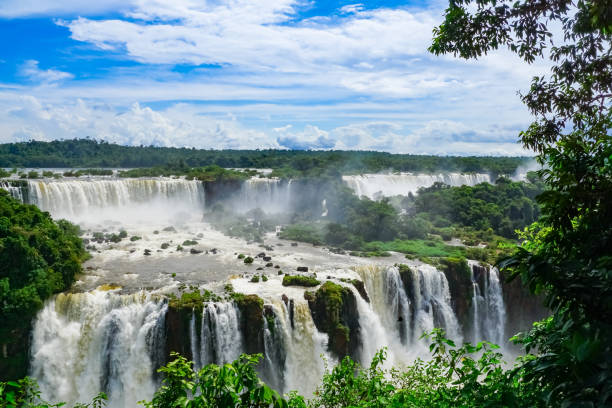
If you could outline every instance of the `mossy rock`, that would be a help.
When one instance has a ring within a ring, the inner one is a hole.
[[[357,289],[357,290],[360,295],[365,301],[369,303],[370,301],[369,297],[366,290],[365,285],[363,281],[356,279],[354,279],[349,282]]]
[[[356,303],[356,299],[351,290],[345,287],[327,280],[313,295],[312,292],[305,292],[305,297],[308,301],[315,325],[319,330],[328,334],[328,349],[340,358],[348,355],[357,359],[357,352],[359,344],[360,330]]]
[[[232,297],[236,303],[240,311],[241,325],[241,330],[245,344],[245,353],[249,354],[264,353],[263,334],[264,323],[263,321],[264,303],[262,299],[256,295],[248,295],[233,293]]]
[[[298,275],[286,275],[283,277],[282,286],[294,286],[311,287],[318,286],[321,282],[315,278],[310,276]]]
[[[472,272],[466,258],[458,258],[448,257],[440,259],[441,268],[445,275],[449,285],[449,289],[451,296],[451,303],[455,313],[464,330],[470,330],[471,322],[471,317],[470,313],[473,299],[473,286],[471,276]]]

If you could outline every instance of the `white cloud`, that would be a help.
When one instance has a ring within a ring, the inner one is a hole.
[[[49,84],[73,78],[73,75],[69,73],[53,69],[39,69],[39,62],[35,60],[27,60],[22,65],[19,72],[22,76],[26,77],[32,81],[39,83]]]
[[[106,105],[92,105],[80,99],[71,104],[64,104],[57,106],[40,102],[36,97],[25,96],[20,99],[18,106],[0,111],[1,124],[0,129],[8,138],[2,142],[14,140],[46,140],[90,137],[116,143],[128,145],[185,146],[203,148],[230,148],[235,149],[277,147],[264,133],[244,128],[241,124],[234,120],[222,120],[201,115],[200,111],[189,105],[177,104],[163,111],[157,111],[135,103],[123,111]]]
[[[402,9],[379,9],[347,15],[337,22],[331,22],[326,19],[312,19],[296,24],[285,24],[297,11],[302,2],[294,0],[266,0],[255,3],[249,0],[224,1],[211,3],[176,0],[172,2],[142,1],[127,14],[139,21],[121,20],[96,20],[81,18],[61,23],[70,29],[73,39],[92,43],[101,48],[122,48],[130,57],[145,63],[229,64],[252,69],[272,69],[277,71],[298,72],[310,71],[320,65],[341,64],[356,64],[364,61],[388,63],[390,59],[412,54],[422,54],[431,40],[431,31],[436,21],[431,14],[412,12]]]
[[[364,7],[362,3],[356,3],[358,4],[354,4],[346,5],[340,8],[340,12],[346,14],[356,13],[360,12],[364,10]]]
[[[121,10],[128,7],[132,2],[128,0],[98,0],[94,1],[84,0],[3,0],[0,4],[0,17],[7,18],[13,18],[48,15],[58,16],[65,15],[73,16],[78,15],[93,15],[104,12]]]
[[[70,30],[71,38],[141,63],[109,69],[106,74],[70,81],[72,75],[53,68],[41,69],[36,60],[27,61],[19,70],[32,82],[18,88],[0,85],[0,131],[4,138],[60,138],[89,136],[127,144],[150,144],[207,147],[273,147],[371,149],[398,152],[442,154],[515,154],[522,149],[514,141],[530,119],[515,90],[527,88],[531,76],[547,68],[541,64],[526,66],[508,52],[499,51],[474,62],[433,56],[425,51],[431,41],[432,29],[441,19],[443,2],[426,9],[400,7],[365,10],[360,3],[342,7],[334,17],[320,17],[294,22],[297,13],[309,0],[172,0],[126,0],[119,8],[114,0],[106,0],[96,5],[77,0],[59,0],[55,2],[6,0],[16,7],[15,15],[56,13],[65,19],[56,21]],[[112,18],[96,17],[97,10],[120,10]],[[8,14],[5,3],[0,4],[0,16]],[[187,64],[187,69],[174,69],[176,64]],[[217,64],[214,70],[198,64]],[[62,15],[57,10],[71,10],[72,14]]]
[[[292,123],[267,131],[250,127],[238,119],[226,114],[225,118],[208,116],[206,107],[184,103],[174,104],[162,110],[157,110],[135,103],[124,108],[102,104],[92,104],[80,99],[59,106],[41,101],[36,97],[25,95],[10,104],[0,98],[0,134],[4,135],[0,142],[15,141],[64,139],[90,137],[126,145],[182,146],[201,148],[215,148],[248,149],[261,148],[379,150],[397,153],[470,155],[477,154],[512,155],[528,153],[513,141],[514,132],[511,128],[485,127],[479,125],[471,127],[461,123],[449,121],[431,121],[413,130],[394,122],[373,121],[323,129],[316,125],[308,124],[298,129]]]

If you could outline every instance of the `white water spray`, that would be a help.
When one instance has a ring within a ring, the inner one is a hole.
[[[164,320],[167,306],[164,302],[154,301],[142,292],[132,295],[118,295],[112,292],[95,291],[78,294],[61,294],[47,302],[35,320],[31,350],[32,358],[30,375],[37,379],[44,399],[54,401],[64,401],[70,404],[90,401],[99,391],[105,391],[109,397],[109,406],[119,408],[136,406],[139,400],[152,398],[156,386],[153,374],[160,361],[156,361],[164,347]]]

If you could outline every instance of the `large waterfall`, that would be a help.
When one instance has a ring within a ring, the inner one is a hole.
[[[149,179],[133,178],[123,179],[101,178],[90,178],[92,179],[28,180],[28,203],[35,204],[44,211],[49,211],[53,216],[78,221],[90,222],[108,219],[126,221],[158,221],[160,217],[178,216],[182,213],[200,217],[204,207],[204,189],[201,182],[169,178],[153,178]]]
[[[476,342],[483,340],[490,341],[501,346],[506,342],[505,334],[506,314],[499,274],[498,269],[481,266],[477,261],[469,261],[473,286],[472,303],[472,341]]]
[[[120,295],[110,292],[95,291],[78,294],[61,294],[47,302],[35,321],[32,338],[31,354],[32,358],[31,375],[38,379],[43,396],[50,400],[70,403],[90,401],[99,391],[108,393],[111,408],[135,407],[138,401],[152,396],[156,386],[154,376],[155,370],[163,361],[164,345],[163,326],[167,305],[163,302],[153,300],[142,292],[131,295]]]
[[[458,342],[462,339],[461,329],[451,305],[451,298],[445,274],[430,265],[423,264],[405,271],[403,277],[396,266],[389,267],[373,266],[355,268],[364,283],[369,296],[372,309],[383,330],[370,337],[382,339],[382,345],[388,345],[391,358],[400,363],[408,361],[426,350],[426,343],[420,340],[420,336],[436,327],[443,328],[448,336]],[[368,362],[380,345],[375,343],[369,350],[364,352],[364,362]],[[369,324],[376,327],[377,323]]]
[[[453,173],[425,174],[401,173],[392,173],[390,174],[370,174],[343,176],[343,181],[359,196],[365,196],[371,199],[401,195],[416,194],[419,188],[432,186],[434,183],[439,182],[452,186],[456,186],[467,185],[472,186],[484,182],[491,182],[490,175],[478,173],[473,174]]]
[[[168,346],[165,324],[168,304],[140,292],[130,295],[96,290],[77,294],[61,294],[48,302],[35,321],[33,333],[31,374],[39,380],[44,398],[71,402],[87,400],[101,390],[110,394],[110,407],[133,407],[136,401],[151,397],[156,385],[155,368],[164,363]],[[397,266],[365,265],[341,270],[327,272],[328,278],[350,290],[355,300],[351,315],[358,323],[358,333],[350,333],[359,343],[355,357],[366,366],[378,350],[387,347],[388,366],[406,364],[418,357],[428,357],[427,341],[420,339],[421,334],[436,327],[443,328],[449,337],[460,343],[464,336],[455,314],[445,274],[431,265],[417,264],[400,270]],[[328,336],[316,329],[309,303],[304,298],[304,289],[283,287],[281,277],[270,276],[266,283],[253,283],[245,277],[237,277],[229,281],[242,292],[257,294],[264,300],[263,322],[246,322],[253,325],[263,325],[262,336],[264,359],[259,368],[262,379],[283,393],[294,389],[311,396],[324,373],[324,357],[333,365],[336,357],[328,348]],[[232,361],[247,349],[244,328],[237,304],[230,300],[205,303],[200,310],[187,311],[185,336],[173,332],[174,340],[178,339],[190,353],[196,369],[210,363],[222,364]],[[470,263],[474,270],[473,335],[492,341],[503,342],[505,315],[497,270]],[[352,284],[357,278],[364,283],[365,294]]]
[[[219,364],[224,364],[232,361],[239,357],[243,349],[242,335],[239,326],[239,312],[234,304],[229,302],[219,302],[205,305],[203,309],[200,318],[194,310],[190,324],[190,343],[193,359],[196,369],[198,369],[210,363]],[[195,320],[199,318],[199,322]]]
[[[244,182],[233,201],[234,208],[242,213],[256,208],[260,208],[269,213],[278,213],[287,211],[291,201],[291,190],[292,180],[283,180],[275,178],[266,178],[252,177]]]

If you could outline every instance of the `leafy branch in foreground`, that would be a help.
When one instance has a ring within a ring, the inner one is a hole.
[[[165,375],[162,387],[157,391],[151,402],[141,401],[146,408],[172,408],[176,407],[193,408],[234,407],[260,407],[289,408],[287,402],[275,391],[260,381],[255,370],[256,365],[262,357],[261,355],[242,355],[232,363],[219,366],[214,364],[207,365],[198,372],[194,371],[192,367],[193,363],[188,361],[180,355],[173,353],[175,360],[158,370]]]
[[[221,365],[210,364],[198,371],[193,370],[193,363],[173,352],[174,360],[158,370],[166,377],[151,401],[140,401],[147,408],[350,408],[493,407],[544,407],[544,393],[535,383],[524,381],[525,368],[505,369],[497,346],[487,342],[457,346],[445,336],[441,328],[422,335],[431,341],[430,350],[432,358],[427,361],[419,359],[406,367],[385,369],[386,349],[381,350],[375,354],[369,367],[362,367],[348,356],[334,367],[326,372],[312,399],[308,400],[293,390],[283,397],[260,380],[255,369],[262,355],[242,355],[233,363]],[[40,399],[35,382],[27,378],[17,385],[19,406],[12,402],[15,398],[2,391],[9,388],[12,393],[15,383],[0,383],[0,407],[44,408],[62,406],[36,402]],[[107,397],[101,393],[92,403],[76,407],[102,408]]]
[[[549,76],[533,77],[531,89],[521,98],[536,119],[521,135],[523,145],[539,154],[538,159],[544,169],[539,172],[548,189],[538,197],[542,216],[539,222],[524,232],[522,246],[501,265],[521,280],[533,293],[542,293],[553,315],[535,326],[532,331],[515,339],[524,345],[527,351],[538,350],[538,354],[523,362],[524,380],[546,389],[548,406],[609,407],[612,403],[612,255],[612,57],[612,0],[562,0],[517,1],[513,0],[451,0],[446,11],[445,20],[434,32],[435,37],[430,51],[436,54],[452,53],[463,58],[477,58],[504,46],[530,64],[537,58],[548,58],[552,64]],[[560,27],[562,34],[556,36],[554,27]]]
[[[39,388],[37,382],[33,379],[27,377],[18,381],[0,382],[0,408],[55,408],[67,406],[65,403],[50,403],[42,400]],[[105,393],[100,393],[88,404],[77,403],[72,408],[102,408],[106,406],[107,397]]]

